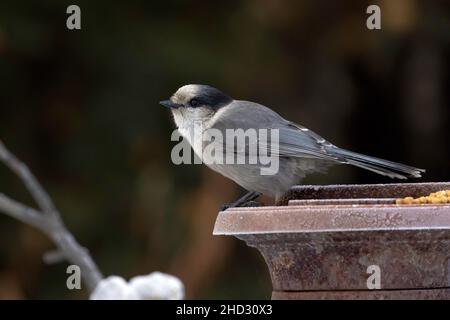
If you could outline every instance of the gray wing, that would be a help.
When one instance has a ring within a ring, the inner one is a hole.
[[[246,140],[245,148],[234,148],[232,151],[236,153],[245,152],[247,155],[251,145],[256,143],[260,147],[273,152],[277,150],[279,157],[313,158],[335,161],[339,161],[337,157],[327,152],[327,148],[335,147],[317,134],[302,126],[295,124],[284,119],[279,114],[264,106],[255,103],[244,101],[235,101],[222,110],[217,116],[211,127],[219,130],[224,133],[226,129],[241,129],[245,131],[249,129],[271,129],[269,130],[277,129],[279,134],[279,142],[273,141],[262,141],[259,139]],[[228,147],[224,146],[225,150]]]

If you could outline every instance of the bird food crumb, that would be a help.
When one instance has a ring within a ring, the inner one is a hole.
[[[400,205],[401,204],[439,204],[450,203],[450,190],[441,190],[443,191],[434,192],[427,196],[417,197],[419,198],[408,197],[396,199],[396,204]]]

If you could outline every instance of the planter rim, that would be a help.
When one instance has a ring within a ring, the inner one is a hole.
[[[435,187],[443,186],[445,188],[449,186],[450,182],[409,182],[405,183],[390,183],[368,184],[331,184],[323,185],[319,184],[299,185],[295,185],[291,187],[291,191],[307,189],[324,189],[345,188],[361,188],[370,187],[374,188],[397,187],[424,187],[428,186]]]
[[[336,205],[323,207],[309,206],[268,207],[246,208],[233,208],[219,213],[214,228],[213,235],[273,234],[278,233],[313,233],[379,231],[415,231],[450,230],[450,205],[370,205],[346,206]]]

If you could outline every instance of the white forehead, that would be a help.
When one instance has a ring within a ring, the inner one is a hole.
[[[176,91],[175,95],[188,96],[197,96],[200,91],[200,85],[190,84],[181,87]]]

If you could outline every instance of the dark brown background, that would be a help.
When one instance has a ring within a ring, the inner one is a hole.
[[[0,6],[0,139],[30,166],[50,193],[77,239],[88,248],[104,273],[129,277],[157,270],[175,274],[185,282],[188,298],[266,298],[270,296],[270,283],[264,263],[256,251],[231,238],[213,237],[211,233],[219,205],[237,198],[242,191],[233,183],[202,166],[174,166],[170,160],[172,122],[168,111],[158,105],[158,101],[167,98],[181,85],[191,83],[211,84],[236,98],[260,102],[271,107],[286,117],[307,126],[342,147],[428,169],[423,181],[447,181],[450,177],[449,105],[450,5],[449,1],[390,0],[380,1],[305,1],[254,0],[250,1],[161,1],[157,3],[146,1],[1,1]],[[38,232],[0,214],[0,298],[86,298],[86,292],[69,292],[65,286],[65,264],[47,266],[42,263],[42,253],[52,248],[51,242]],[[327,175],[310,176],[304,183],[363,183],[386,182],[391,180],[355,168],[337,167]],[[30,199],[17,179],[4,168],[0,166],[0,191],[28,203]],[[77,3],[82,9],[82,31],[66,30],[66,6]],[[379,4],[382,12],[382,31],[370,31],[365,27],[368,4]]]

